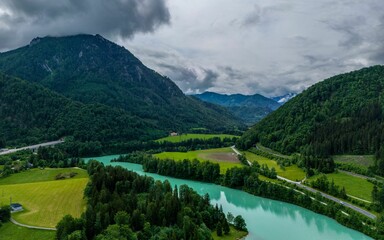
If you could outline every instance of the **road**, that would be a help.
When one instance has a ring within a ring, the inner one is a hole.
[[[0,155],[3,155],[16,152],[18,151],[32,149],[38,149],[40,147],[44,147],[56,145],[65,142],[62,140],[56,140],[58,141],[54,141],[43,143],[38,144],[24,147],[20,148],[11,149],[1,152],[0,151]]]
[[[301,188],[314,193],[320,193],[323,197],[340,204],[344,206],[352,209],[372,219],[376,219],[376,216],[373,214],[365,210],[354,205],[350,204],[330,195],[324,193],[305,185],[301,184],[301,182],[296,182],[285,178],[280,176],[277,176],[278,179],[285,181],[289,183],[294,184],[300,188]],[[231,146],[232,150],[237,154],[240,155],[242,154],[234,147],[236,146]],[[252,165],[250,161],[247,160],[250,166]]]

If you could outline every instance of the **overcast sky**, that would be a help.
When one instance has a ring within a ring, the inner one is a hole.
[[[99,34],[124,46],[138,57],[144,64],[169,77],[186,93],[197,93],[207,91],[250,94],[258,93],[268,96],[274,96],[292,92],[300,92],[315,83],[333,75],[373,65],[384,64],[384,4],[382,0],[239,0],[81,0],[1,0],[0,5],[0,50],[4,51],[25,45],[34,37],[47,35],[58,36],[82,33]]]

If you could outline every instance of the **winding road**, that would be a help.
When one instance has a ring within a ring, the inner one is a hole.
[[[304,185],[300,182],[296,182],[285,178],[280,176],[277,176],[278,179],[281,180],[285,181],[289,183],[294,184],[300,188],[301,188],[314,193],[320,193],[323,197],[340,204],[344,206],[354,210],[364,215],[369,218],[374,219],[378,218],[373,214],[363,209],[349,203],[343,201],[337,198],[327,194],[319,191],[308,186]],[[243,155],[234,147],[236,146],[231,146],[232,150],[238,155]],[[250,166],[253,164],[251,162],[247,160]]]
[[[19,151],[31,149],[31,150],[38,149],[40,147],[44,147],[51,146],[63,143],[65,141],[63,140],[56,140],[58,141],[54,141],[42,143],[34,145],[24,147],[20,148],[10,149],[0,152],[0,155],[4,155],[12,153]]]

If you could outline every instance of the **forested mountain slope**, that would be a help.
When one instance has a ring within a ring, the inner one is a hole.
[[[234,94],[227,95],[225,94],[220,94],[212,92],[203,92],[205,93],[193,95],[196,97],[204,101],[223,106],[233,113],[237,117],[243,120],[246,124],[251,125],[259,121],[271,112],[277,109],[281,105],[273,100],[265,97],[259,94],[250,95]]]
[[[75,140],[85,142],[90,141],[94,141],[94,145],[106,144],[110,144],[114,142],[129,141],[156,137],[161,133],[151,124],[129,114],[123,110],[113,108],[100,104],[86,104],[74,101],[36,84],[25,81],[12,77],[0,73],[0,139],[1,145],[15,145],[30,144],[48,140],[54,140],[66,136],[72,136]]]
[[[380,149],[384,142],[383,108],[384,104],[384,66],[374,66],[356,71],[332,77],[314,85],[303,92],[269,115],[244,134],[238,143],[239,148],[247,149],[257,142],[283,153],[301,152],[310,155],[324,157],[334,154],[348,153],[353,154],[366,154],[376,153],[380,158]]]
[[[111,42],[98,35],[77,35],[66,37],[52,37],[36,38],[27,46],[15,50],[0,54],[0,70],[7,74],[40,84],[71,99],[85,103],[100,103],[105,105],[123,109],[132,115],[149,122],[161,129],[166,131],[179,130],[183,131],[195,127],[204,127],[215,130],[219,130],[240,126],[239,122],[223,108],[204,103],[191,97],[185,96],[179,88],[169,79],[144,66],[141,62],[126,49]]]

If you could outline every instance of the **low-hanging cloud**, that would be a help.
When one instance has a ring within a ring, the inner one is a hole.
[[[32,1],[28,0],[4,0],[0,2],[0,42],[0,49],[9,49],[26,43],[36,36],[52,35],[57,36],[69,35],[81,33],[100,34],[110,37],[119,38],[130,38],[138,32],[147,33],[155,31],[159,26],[170,23],[170,14],[165,0],[111,0],[107,1],[103,0],[64,0],[60,1],[44,0],[36,0]]]

